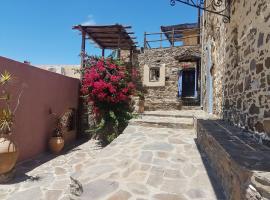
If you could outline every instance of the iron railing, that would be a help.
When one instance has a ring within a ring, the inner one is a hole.
[[[174,30],[170,31],[158,32],[149,33],[145,32],[144,35],[144,48],[146,49],[157,48],[161,48],[179,46],[189,46],[196,45],[200,44],[200,34],[198,33],[200,29],[198,28],[194,28],[192,29]],[[197,33],[195,34],[190,34],[190,37],[187,33],[187,36],[178,37],[177,34],[181,34],[184,32],[188,33],[189,32],[195,32],[193,31],[197,30]],[[167,34],[171,35],[169,40],[169,38],[165,35],[169,35]],[[187,40],[192,40],[192,42],[188,42]],[[156,43],[153,45],[151,44]]]

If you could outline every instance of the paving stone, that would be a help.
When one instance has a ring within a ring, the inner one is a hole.
[[[83,187],[83,194],[81,195],[81,199],[84,200],[95,199],[102,198],[106,196],[116,190],[119,186],[119,184],[118,183],[114,181],[102,180],[98,180],[87,184]]]
[[[161,188],[161,191],[168,192],[168,193],[181,194],[186,190],[187,184],[187,180],[183,179],[179,179],[181,180],[164,180]]]
[[[174,138],[171,137],[169,138],[168,139],[170,144],[186,144],[186,142],[178,138],[172,137]]]
[[[143,146],[144,151],[145,150],[150,150],[165,151],[171,151],[173,150],[173,146],[169,144],[164,142],[165,143],[159,142],[156,142]]]
[[[172,194],[162,193],[164,194],[157,194],[153,196],[153,199],[156,200],[185,200],[185,199],[184,197],[180,195]]]
[[[153,174],[161,176],[163,176],[165,169],[161,167],[154,166],[152,167],[150,172]]]
[[[50,200],[58,200],[60,197],[62,193],[62,191],[60,190],[48,190],[45,194],[45,199]]]
[[[145,185],[143,184],[135,183],[135,182],[133,183],[128,183],[127,186],[132,192],[136,194],[143,195],[149,194],[149,191]]]
[[[189,177],[191,177],[195,175],[197,170],[197,168],[192,164],[188,163],[184,165],[183,168],[183,174]]]
[[[153,153],[149,151],[143,151],[141,154],[140,158],[139,159],[140,162],[149,163],[151,163],[153,155]]]
[[[169,153],[165,152],[157,152],[157,157],[165,159],[169,157]]]
[[[167,178],[180,179],[183,178],[181,179],[185,178],[180,172],[179,170],[167,169],[165,171],[164,177]]]
[[[108,200],[126,200],[130,199],[131,195],[130,193],[126,191],[121,190],[117,192],[111,196]]]
[[[187,195],[192,199],[197,199],[206,198],[206,195],[204,191],[200,189],[191,189],[187,191]]]
[[[147,181],[147,184],[157,188],[158,187],[162,184],[163,178],[162,176],[151,174],[153,175],[150,175]]]
[[[151,167],[151,165],[145,164],[141,165],[141,166],[140,170],[143,171],[148,171]]]
[[[70,179],[66,179],[66,180],[55,181],[52,185],[52,188],[58,190],[64,190],[64,189],[68,187],[66,186],[70,184]]]
[[[55,174],[57,175],[61,175],[66,174],[66,170],[64,168],[60,167],[56,167],[55,170]]]
[[[16,193],[9,198],[7,199],[10,200],[29,200],[27,199],[32,200],[41,200],[42,198],[42,192],[40,188],[38,187],[34,187],[36,188],[33,188]]]

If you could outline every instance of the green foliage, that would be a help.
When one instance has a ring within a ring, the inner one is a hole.
[[[0,76],[0,83],[2,87],[2,92],[1,90],[2,95],[0,98],[0,100],[4,101],[4,103],[6,106],[5,108],[1,108],[0,111],[0,134],[3,135],[9,135],[11,131],[11,127],[13,124],[13,117],[14,119],[13,113],[10,108],[10,95],[7,90],[7,85],[11,82],[12,78],[11,74],[7,71],[4,71]]]
[[[95,132],[99,137],[104,145],[106,145],[112,141],[120,134],[121,134],[128,124],[128,121],[133,117],[132,113],[127,110],[123,109],[114,109],[116,110],[111,110],[102,116],[101,120],[100,121],[96,127]]]

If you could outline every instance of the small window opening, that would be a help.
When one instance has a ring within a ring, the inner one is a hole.
[[[160,78],[160,68],[156,67],[152,68],[150,68],[150,72],[149,76],[150,74],[149,81],[152,82],[158,82]]]

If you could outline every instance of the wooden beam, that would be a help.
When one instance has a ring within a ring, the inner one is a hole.
[[[94,37],[98,39],[100,38],[104,39],[102,38],[107,39],[107,38],[110,39],[118,39],[118,35],[105,35],[107,34],[103,35],[100,35],[92,34],[92,37]],[[123,36],[125,37],[121,37],[124,39],[137,39],[137,37]]]
[[[144,46],[145,50],[147,46],[146,47],[147,40],[146,36],[147,38],[147,34],[148,33],[144,32]]]
[[[82,32],[82,36],[81,47],[81,70],[84,66],[85,52],[85,40],[86,34],[83,30]]]
[[[172,30],[172,47],[174,47],[174,27]]]
[[[130,52],[130,62],[132,66],[133,60],[133,49],[131,47]]]

